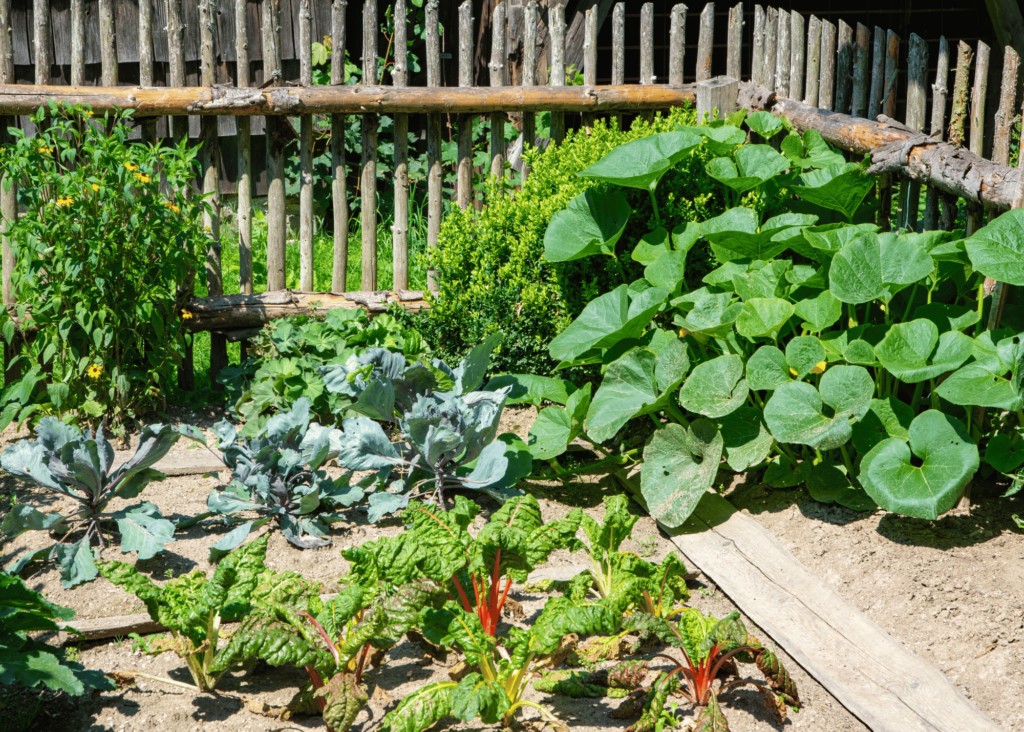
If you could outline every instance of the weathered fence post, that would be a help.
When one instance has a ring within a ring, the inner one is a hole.
[[[593,7],[586,10],[585,23],[584,54],[584,85],[589,86],[597,86],[597,62],[598,8]],[[589,134],[593,126],[595,115],[586,112],[582,117],[584,127]],[[675,34],[673,30],[670,43],[670,65],[675,52],[674,38]],[[672,22],[674,30],[675,19],[675,8],[673,8]]]
[[[900,37],[889,29],[887,36],[886,54],[884,71],[885,77],[883,96],[881,101],[882,113],[891,118],[895,116],[898,73],[898,64]],[[892,195],[893,187],[891,175],[880,176],[878,183],[879,197],[879,223],[883,231],[889,231],[891,227]]]
[[[11,84],[15,83],[13,57],[13,30],[11,26],[11,13],[9,0],[0,0],[0,84]],[[6,234],[10,225],[17,219],[17,180],[8,181],[0,175],[0,234]],[[16,262],[14,251],[10,237],[4,235],[0,241],[2,249],[2,294],[4,306],[15,304],[15,294],[13,286],[12,277]],[[0,115],[0,142],[7,142],[7,128],[14,125],[14,119]],[[8,359],[10,361],[10,352],[6,347]]]
[[[185,65],[183,47],[183,39],[184,27],[182,22],[180,0],[165,0],[166,8],[168,47],[168,87],[183,87],[185,83]],[[168,117],[168,135],[176,144],[182,140],[187,140],[189,135],[187,117]],[[261,0],[264,6],[264,13],[271,12],[265,7],[273,0]],[[264,68],[267,68],[266,52],[264,52]],[[84,78],[84,66],[81,78]]]
[[[307,114],[300,117],[299,223],[300,289],[304,291],[315,291],[314,258],[313,164],[313,116]],[[299,29],[299,47],[297,51],[300,64],[300,82],[303,86],[312,87],[312,58],[311,54],[312,40],[310,0],[300,0],[298,13]],[[398,136],[396,128],[396,149]]]
[[[812,15],[808,23],[808,31],[806,55],[806,66],[804,103],[814,107],[818,106],[820,74],[821,28],[821,22],[816,16]]]
[[[776,89],[776,80],[775,76],[776,70],[777,49],[778,9],[769,6],[766,12],[764,31],[764,44],[763,51],[764,57],[762,69],[763,86],[772,91]]]
[[[791,22],[789,15],[786,11],[780,8],[778,12],[777,25],[777,34],[778,38],[776,60],[776,91],[778,95],[790,98],[790,76],[791,42],[790,36]]]
[[[428,186],[428,230],[427,234],[428,256],[428,288],[433,292],[437,291],[435,271],[432,265],[432,258],[437,249],[442,216],[441,121],[441,114],[433,113],[428,116],[427,124]],[[433,88],[440,87],[440,47],[438,9],[438,0],[427,0],[425,17],[426,25],[426,52],[427,86]]]
[[[640,26],[640,85],[649,85],[654,83],[653,59],[654,43],[654,26],[653,3],[647,2],[641,7]],[[649,124],[654,118],[654,113],[651,109],[641,113],[641,118]],[[699,78],[701,71],[701,50],[699,46],[698,51],[698,64],[697,73]]]
[[[790,34],[791,44],[790,73],[790,98],[798,101],[803,99],[805,80],[805,63],[806,31],[804,17],[796,11],[791,11],[791,30]]]
[[[834,110],[846,114],[850,112],[851,106],[852,73],[854,53],[854,43],[853,28],[841,19],[838,25],[838,46],[836,66],[836,82],[835,89]]]
[[[712,59],[714,36],[714,18],[715,6],[714,2],[708,2],[701,13],[698,42],[696,79],[697,83],[712,78]],[[650,42],[648,46],[651,59],[651,67],[650,76],[653,77],[653,14],[649,22],[651,30],[649,38]],[[642,30],[642,45],[645,37]],[[645,31],[649,26],[643,25]],[[649,2],[645,7],[651,6]],[[651,80],[644,83],[652,83]]]
[[[818,107],[827,110],[832,110],[834,102],[836,58],[836,26],[828,21],[822,21],[821,30],[820,57],[820,73],[818,93]]]
[[[331,114],[332,201],[332,210],[334,221],[332,277],[332,292],[340,293],[347,291],[349,221],[349,209],[347,199],[346,169],[344,141],[345,133],[345,116],[340,114]],[[346,13],[348,0],[333,0],[331,18],[332,57],[331,62],[331,84],[338,86],[345,84]]]
[[[538,12],[537,2],[530,0],[525,9],[524,18],[523,73],[522,86],[531,87],[536,85],[536,55]],[[523,153],[530,147],[534,146],[536,142],[535,114],[531,112],[523,112],[522,124]],[[522,165],[522,180],[524,185],[530,173],[529,166],[524,159]],[[461,77],[461,62],[460,64],[460,79]]]
[[[251,152],[251,119],[247,116],[236,117],[238,158],[237,164],[236,211],[236,224],[238,231],[239,269],[239,292],[243,294],[253,294],[252,229],[252,175]],[[236,0],[235,16],[236,52],[236,87],[245,89],[251,85],[248,31],[248,19],[246,3]],[[248,341],[242,341],[242,349],[247,351]]]
[[[473,130],[474,116],[466,114],[460,114],[457,119],[458,131],[457,204],[463,210],[469,207],[473,199]],[[459,6],[459,87],[473,87],[473,35],[472,0],[466,0]],[[530,11],[528,6],[526,13],[525,35],[529,35],[529,21]],[[524,41],[524,50],[529,48],[528,42]]]
[[[863,117],[867,114],[868,106],[868,101],[870,54],[870,30],[862,24],[858,22],[856,33],[856,43],[854,63],[851,108],[851,115],[855,117]]]
[[[71,66],[70,82],[71,86],[84,86],[85,48],[85,33],[84,0],[71,0],[70,10],[71,14],[71,52],[70,56]],[[140,16],[140,33],[142,32]]]
[[[33,0],[33,45],[35,57],[34,79],[37,85],[49,85],[53,56],[52,42],[50,31],[50,13],[49,0]],[[101,41],[103,29],[107,27],[103,17],[104,10],[112,12],[110,4],[111,0],[100,0],[101,28]],[[116,85],[116,77],[114,84],[106,84],[107,58],[103,55],[104,69],[103,86],[110,86]]]
[[[138,0],[139,23],[138,21],[138,46],[140,86],[145,87],[155,87],[154,74],[154,56],[152,27],[153,5],[153,0]],[[148,145],[156,142],[156,120],[151,118],[144,121],[142,125],[142,137]]]
[[[377,291],[377,156],[378,118],[377,114],[367,114],[362,116],[361,143],[362,150],[360,187],[361,191],[361,291]],[[375,0],[364,0],[363,11],[363,36],[362,81],[364,85],[376,85],[378,81],[377,43],[378,29],[377,4]],[[429,44],[430,32],[428,7],[427,31]]]
[[[871,82],[868,100],[868,119],[875,120],[880,112],[885,80],[884,74],[885,66],[886,38],[884,30],[876,26],[874,29]]]
[[[723,76],[719,76],[708,80],[697,82],[696,87],[696,102],[698,119],[703,120],[706,113],[709,120],[722,119],[736,111],[739,85],[738,80]],[[717,109],[717,117],[713,115]]]
[[[755,5],[754,10],[753,41],[751,75],[751,79],[755,84],[763,85],[764,81],[764,63],[765,59],[764,48],[764,37],[766,17],[764,9],[759,5]]]
[[[919,35],[911,33],[909,41],[908,60],[908,80],[905,125],[920,133],[925,127],[927,111],[927,82],[926,78],[929,56],[927,44]],[[912,230],[916,229],[920,199],[921,183],[914,181],[905,180],[901,188],[903,193],[902,197],[900,217],[900,227]]]
[[[408,140],[409,118],[404,114],[395,114],[394,119],[394,221],[392,230],[393,234],[393,291],[409,290],[408,250],[409,244],[409,191]],[[407,87],[407,10],[405,0],[396,0],[394,6],[395,35],[394,40],[394,65],[391,73],[393,85],[397,87]]]
[[[101,59],[101,84],[106,87],[118,86],[118,66],[115,36],[116,32],[114,0],[98,0],[99,30],[99,40]]]
[[[929,133],[935,139],[941,141],[944,137],[945,110],[948,91],[947,84],[949,72],[949,46],[943,35],[939,42],[939,52],[935,82],[932,87],[933,95]],[[925,231],[936,229],[939,225],[939,190],[933,186],[927,187],[923,227]]]
[[[286,255],[285,250],[287,233],[284,148],[287,141],[283,126],[290,124],[286,118],[274,116],[266,116],[267,174],[268,186],[267,205],[267,291],[283,290],[286,285]],[[277,87],[282,86],[280,39],[280,15],[279,0],[262,0],[263,6],[263,55],[264,83]]]
[[[611,81],[612,85],[624,85],[624,51],[625,45],[624,30],[625,6],[623,2],[618,2],[614,7],[612,18],[612,70]],[[614,114],[612,118],[614,128],[622,129],[622,114]]]
[[[683,84],[684,74],[685,42],[687,5],[677,4],[672,7],[670,17],[669,83],[679,85]],[[732,39],[730,33],[730,51],[732,48]],[[731,17],[730,19],[730,32],[731,30]]]
[[[503,87],[506,83],[506,47],[507,21],[506,6],[504,2],[499,2],[495,7],[492,15],[491,32],[491,58],[489,66],[489,82],[491,87]],[[504,176],[505,152],[504,129],[506,116],[502,111],[490,114],[490,175],[500,180]]]
[[[566,27],[564,14],[565,10],[564,6],[555,4],[549,7],[549,19],[548,28],[551,45],[549,87],[565,87],[565,37]],[[550,140],[555,143],[561,143],[565,134],[565,122],[564,113],[558,112],[550,112]]]
[[[988,83],[988,76],[990,60],[990,47],[981,41],[978,41],[974,84],[971,102],[971,113],[969,143],[970,151],[984,158],[984,137],[985,111]],[[984,210],[981,204],[968,204],[966,233],[969,237],[982,226]]]
[[[742,78],[743,52],[743,29],[744,25],[743,14],[743,3],[740,2],[730,10],[727,43],[727,59],[726,74],[732,78],[738,79]],[[684,29],[685,31],[685,15],[686,9],[683,5]],[[684,35],[684,49],[685,47],[685,32]]]

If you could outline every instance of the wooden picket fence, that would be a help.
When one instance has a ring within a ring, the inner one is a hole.
[[[363,86],[338,89],[315,87],[325,104],[311,106],[313,74],[310,0],[298,0],[300,77],[297,84],[286,83],[281,72],[279,0],[262,0],[263,91],[241,91],[251,85],[247,3],[235,3],[236,91],[216,89],[215,0],[199,0],[201,88],[185,88],[180,9],[177,0],[166,0],[170,81],[165,97],[191,95],[191,105],[176,110],[201,117],[203,148],[203,190],[220,204],[218,116],[236,115],[238,135],[237,218],[241,295],[252,295],[252,168],[250,119],[265,115],[267,135],[267,291],[285,290],[286,197],[285,172],[286,116],[299,116],[300,178],[299,213],[300,291],[314,290],[313,112],[331,109],[332,204],[335,223],[332,292],[343,293],[347,276],[349,211],[343,127],[346,114],[361,115],[360,208],[362,238],[361,285],[364,300],[378,289],[377,220],[379,116],[397,99],[419,99],[421,104],[394,112],[394,161],[393,287],[399,300],[419,299],[409,291],[409,111],[427,112],[427,245],[436,248],[443,213],[441,143],[442,115],[452,109],[452,93],[440,87],[441,56],[437,0],[426,0],[426,88],[407,88],[407,22],[395,23],[393,87],[378,87],[378,2],[363,0],[361,12]],[[951,46],[941,37],[929,116],[928,45],[914,33],[906,43],[890,30],[824,20],[770,7],[754,6],[752,47],[743,48],[744,5],[740,2],[728,12],[726,68],[712,68],[712,49],[724,30],[715,26],[715,3],[708,3],[699,15],[695,71],[696,87],[717,75],[749,80],[780,97],[809,105],[828,124],[830,112],[895,124],[899,69],[905,63],[907,83],[904,128],[961,146],[1004,167],[1009,163],[1012,125],[1017,117],[1018,54],[1004,48],[1002,85],[992,151],[983,150],[990,48],[980,41],[974,51],[962,41],[957,48],[950,120],[946,119]],[[591,124],[596,113],[651,112],[652,99],[670,100],[666,106],[695,98],[695,84],[683,84],[689,11],[682,3],[672,8],[667,83],[660,98],[642,89],[665,77],[655,77],[653,4],[643,4],[640,19],[640,87],[625,87],[625,2],[616,3],[612,12],[612,87],[596,87],[598,8],[587,10],[583,46],[585,86],[574,89],[570,100],[566,83],[564,6],[554,5],[543,14],[535,1],[524,8],[521,87],[549,86],[550,99],[508,88],[508,13],[503,2],[493,12],[489,91],[473,89],[473,24],[471,0],[459,5],[458,43],[459,91],[466,92],[456,119],[459,145],[454,203],[464,210],[473,200],[473,118],[485,109],[491,116],[490,173],[507,176],[506,112],[521,113],[522,145],[534,145],[535,112],[549,110],[551,143],[558,144],[565,135],[565,110],[584,111],[583,124]],[[8,0],[0,2],[0,115],[24,114],[42,95],[68,101],[91,99],[95,104],[139,108],[140,114],[159,115],[161,107],[141,88],[49,87],[51,58],[36,53],[36,87],[14,86]],[[901,186],[902,201],[892,202],[892,178],[882,179],[882,220],[887,222],[894,206],[899,210],[898,226],[917,227],[921,180]],[[102,87],[117,86],[112,0],[99,0]],[[347,27],[346,0],[333,0],[331,20],[331,85],[344,85],[344,52]],[[153,4],[139,2],[139,51],[141,87],[153,87]],[[211,232],[207,277],[211,299],[223,295],[219,204],[205,221]],[[923,228],[952,227],[957,201],[940,195],[938,182],[927,187]],[[225,332],[215,330],[211,369],[216,373],[226,362]],[[549,69],[536,69],[537,33],[549,34]],[[969,205],[969,233],[984,223],[981,192]],[[174,115],[168,129],[175,140],[187,135],[187,118]],[[83,55],[71,50],[71,82],[83,79]],[[4,299],[9,305],[11,256],[4,241]],[[16,213],[11,195],[0,197],[0,214],[10,220]],[[394,0],[394,17],[407,18],[407,0]],[[81,22],[82,2],[71,1],[72,24]],[[152,120],[144,125],[144,138],[156,135]],[[375,103],[358,103],[362,92]],[[994,282],[1001,303],[1006,293]],[[37,39],[48,32],[36,26]],[[275,107],[281,99],[299,99]],[[841,137],[829,140],[844,148]]]

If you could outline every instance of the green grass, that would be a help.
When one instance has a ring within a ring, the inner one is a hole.
[[[173,400],[204,404],[211,400],[209,372],[210,360],[210,333],[202,332],[194,335],[193,352],[196,390],[190,394],[177,394]],[[236,294],[240,291],[238,235],[233,215],[225,215],[221,233],[224,294]],[[426,269],[424,259],[426,221],[414,207],[410,222],[409,268],[410,289],[426,289]],[[319,231],[314,238],[314,290],[330,292],[333,276],[333,233]],[[377,231],[377,270],[378,290],[393,290],[393,259],[392,218],[379,221]],[[253,223],[253,280],[255,293],[265,292],[267,276],[266,263],[267,232],[265,216],[257,209]],[[357,291],[361,289],[362,238],[358,216],[351,221],[345,291]],[[286,245],[286,287],[298,290],[300,270],[298,232],[290,230]],[[228,356],[232,364],[240,362],[240,343],[228,343]],[[197,281],[195,290],[198,296],[206,295],[205,281]]]

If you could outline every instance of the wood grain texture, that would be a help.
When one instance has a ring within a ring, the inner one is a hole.
[[[778,12],[776,8],[769,7],[766,12],[764,32],[764,59],[762,69],[763,86],[775,91],[776,81],[775,74],[776,70],[775,61],[777,54],[777,40]]]
[[[803,565],[766,529],[755,520],[735,510],[723,497],[706,493],[689,520],[679,529],[662,528],[687,559],[720,587],[741,610],[854,715],[875,732],[999,732],[999,727],[990,720],[937,668],[909,651],[863,614],[815,572]],[[637,477],[622,479],[634,496],[640,492]]]
[[[835,94],[836,48],[836,26],[829,21],[822,21],[821,30],[820,57],[820,70],[818,90],[818,107],[827,110],[833,110]]]
[[[851,107],[850,113],[856,117],[863,117],[867,114],[868,104],[868,96],[870,80],[870,30],[864,25],[858,22],[856,32],[856,45],[854,55]]]
[[[622,1],[615,4],[612,15],[612,64],[611,79],[612,85],[624,85],[625,63],[625,5]],[[617,114],[612,116],[612,124],[617,129],[622,129],[622,116]]]
[[[949,47],[944,35],[939,40],[939,52],[935,82],[932,86],[933,95],[929,131],[933,139],[940,141],[944,138],[946,101],[948,96],[949,56]],[[939,194],[937,189],[930,186],[927,190],[923,225],[925,231],[937,229],[939,223]]]
[[[115,5],[113,0],[98,0],[99,30],[99,38],[101,58],[101,79],[104,86],[112,87],[118,85],[118,65],[116,40]]]
[[[435,112],[429,115],[427,121],[427,149],[428,165],[427,178],[428,200],[427,237],[428,258],[432,255],[438,244],[442,213],[441,128],[441,115]],[[427,86],[432,88],[441,87],[440,66],[440,44],[438,10],[438,0],[427,0],[425,10]],[[437,287],[434,268],[428,263],[427,281],[428,287],[432,292],[437,292]],[[377,289],[363,286],[364,290]]]
[[[524,20],[523,71],[522,87],[531,87],[536,85],[536,69],[537,27],[539,16],[537,3],[533,0],[529,1],[524,10]],[[531,112],[524,112],[522,116],[522,150],[525,152],[536,145],[536,123],[535,114]],[[521,172],[523,183],[527,180],[531,171],[526,161],[521,160]]]
[[[969,73],[973,58],[973,53],[970,47],[960,40],[957,51],[957,62],[955,74],[948,140],[952,144],[956,146],[963,146],[966,139],[966,130],[968,107],[969,83]]]
[[[970,150],[979,155],[984,155],[985,111],[987,98],[988,82],[991,53],[990,47],[980,40],[977,46],[975,72],[971,98],[971,108],[969,142]]]
[[[560,88],[565,86],[565,6],[555,4],[549,7],[548,16],[548,25],[550,37],[550,74],[549,83],[550,87]],[[550,115],[550,140],[558,145],[564,139],[565,131],[565,121],[564,114],[557,112]]]
[[[70,82],[72,86],[82,86],[85,81],[85,25],[84,0],[71,0],[71,33],[70,46],[71,52],[70,63],[71,69]],[[140,14],[140,33],[142,23]]]
[[[685,39],[687,7],[683,4],[677,4],[672,7],[670,15],[669,66],[669,83],[679,85],[684,82]],[[730,31],[733,20],[730,16]],[[596,84],[596,74],[592,83]]]
[[[813,14],[808,21],[807,41],[804,103],[813,107],[818,107],[820,75],[821,27],[821,21]]]
[[[407,290],[409,281],[408,251],[409,247],[409,191],[408,145],[409,115],[395,115],[394,120],[395,137],[393,162],[394,184],[394,220],[392,228],[393,256],[393,288]],[[394,64],[391,72],[393,85],[397,87],[407,86],[408,80],[407,57],[407,9],[405,0],[396,0],[393,7],[395,22],[394,51]]]
[[[36,84],[45,84],[50,82],[51,68],[53,64],[53,49],[51,33],[50,8],[48,0],[33,0],[33,40],[35,75]],[[102,12],[104,1],[109,10],[111,0],[100,0]],[[116,86],[116,76],[114,82],[104,85],[111,86]],[[104,77],[105,82],[108,77]]]
[[[868,101],[868,118],[874,120],[881,112],[881,106],[885,82],[885,71],[886,37],[883,29],[877,26],[874,28],[872,57],[871,64],[871,80]]]
[[[287,229],[285,188],[284,131],[283,127],[287,122],[268,115],[266,121],[267,145],[267,175],[268,183],[267,206],[267,289],[271,291],[284,289],[286,283],[285,272],[285,248]],[[282,82],[279,24],[279,0],[262,0],[263,17],[262,26],[262,38],[264,69],[264,83],[270,83],[272,87],[281,88]],[[254,91],[242,90],[241,94],[254,95]]]
[[[463,210],[469,207],[473,198],[473,115],[461,114],[457,118],[458,130],[457,205]],[[459,8],[459,88],[473,87],[473,31],[472,0],[465,0]],[[535,60],[528,65],[524,60],[524,77],[528,73],[532,76],[535,71]],[[535,54],[536,49],[530,47],[528,42],[524,41],[524,52]],[[530,29],[528,21],[524,21],[524,30],[529,35]],[[536,29],[535,24],[533,30],[535,45],[536,39]]]
[[[252,232],[252,171],[251,148],[251,120],[246,117],[236,118],[237,132],[237,147],[236,225],[238,230],[239,264],[239,291],[244,294],[252,294],[253,286]],[[236,87],[245,88],[250,85],[250,72],[248,18],[245,2],[237,2],[235,16]]]
[[[727,40],[727,58],[726,75],[737,80],[742,79],[743,71],[743,28],[745,24],[743,17],[743,4],[742,2],[730,9]]]
[[[777,20],[777,44],[775,81],[777,93],[782,96],[791,97],[790,86],[791,39],[790,37],[791,23],[789,12],[779,8]]]
[[[377,290],[377,151],[378,117],[374,114],[363,116],[361,127],[361,160],[360,183],[361,201],[360,205],[361,231],[361,290],[372,291]],[[377,57],[378,51],[378,8],[375,0],[364,0],[362,18],[363,47],[362,52],[363,82],[376,85],[378,69]]]
[[[491,25],[491,58],[489,66],[489,83],[492,88],[500,88],[506,86],[506,47],[507,25],[506,3],[498,2],[492,14]],[[490,175],[494,178],[503,178],[504,168],[506,156],[504,134],[506,116],[503,111],[490,114],[491,123],[489,152],[490,156]]]
[[[798,100],[804,99],[805,71],[806,26],[804,17],[796,11],[791,11],[791,35],[790,84],[790,98]]]
[[[912,33],[909,38],[908,51],[908,80],[905,122],[908,127],[915,131],[923,131],[927,117],[927,75],[929,55],[927,43],[918,35]],[[904,186],[900,208],[901,212],[900,227],[912,230],[916,229],[919,209],[921,186],[919,182],[913,181]]]
[[[654,83],[654,4],[649,2],[641,5],[640,22],[640,84],[649,85]],[[698,79],[700,76],[700,49],[698,49]]]
[[[309,115],[303,115],[300,119],[299,221],[300,289],[307,290],[314,290],[314,232],[313,189],[314,182],[313,159],[313,118]],[[309,0],[299,0],[299,40],[300,83],[307,87],[312,86],[312,17]]]
[[[697,57],[696,81],[700,82],[712,78],[712,60],[714,40],[714,21],[715,5],[712,1],[705,5],[701,13],[698,42]]]
[[[886,37],[885,81],[881,106],[881,113],[891,117],[895,116],[898,86],[898,74],[900,45],[901,39],[897,34],[889,30]]]
[[[333,256],[332,271],[332,291],[339,292],[346,290],[348,255],[349,211],[347,196],[347,175],[344,144],[345,126],[344,114],[331,114],[331,130],[332,210],[334,218]],[[346,21],[347,0],[333,0],[331,11],[331,35],[332,41],[331,84],[336,86],[345,85],[344,64],[347,26]]]
[[[764,35],[766,16],[764,9],[759,5],[755,5],[754,10],[753,39],[751,77],[752,82],[759,85],[763,85],[764,79],[764,63],[765,59],[764,48]]]
[[[992,158],[993,162],[1005,165],[1009,164],[1011,135],[1017,109],[1017,90],[1020,67],[1020,56],[1012,47],[1006,46],[1004,50],[1003,68],[1000,91],[999,105],[995,115]]]
[[[837,112],[850,113],[851,105],[853,66],[853,61],[855,53],[855,46],[853,28],[844,21],[840,20],[838,26],[835,99],[833,107]]]

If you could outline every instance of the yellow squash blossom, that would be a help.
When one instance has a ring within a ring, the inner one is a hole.
[[[190,311],[183,309],[181,312],[181,316],[182,320],[189,320],[195,317]]]
[[[74,203],[74,199],[70,197],[59,197],[56,202],[56,206],[61,207],[65,207],[70,206]]]
[[[819,362],[812,368],[811,373],[816,374],[820,374],[825,372],[827,365],[825,360]]]
[[[103,366],[100,364],[91,364],[87,369],[87,374],[90,378],[94,379],[98,379],[102,375],[103,371]]]

